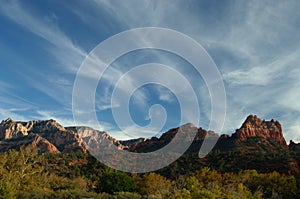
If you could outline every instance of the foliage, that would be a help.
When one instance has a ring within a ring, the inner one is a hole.
[[[250,189],[254,190],[258,188],[262,189],[264,197],[269,198],[270,198],[275,195],[286,198],[295,198],[297,190],[296,180],[294,176],[288,176],[280,174],[277,172],[271,172],[273,173],[264,174],[260,174],[256,176],[255,176],[249,181],[248,185]]]
[[[203,198],[295,198],[299,195],[300,179],[300,175],[297,176],[281,174],[277,172],[260,173],[255,170],[242,170],[236,173],[225,171],[226,163],[222,171],[218,171],[208,167],[203,167],[203,164],[193,166],[189,165],[181,166],[184,165],[184,158],[173,164],[173,168],[161,170],[155,173],[139,174],[129,174],[113,170],[104,166],[88,154],[79,153],[51,154],[39,154],[34,150],[30,148],[21,148],[20,151],[12,150],[4,153],[0,153],[0,198],[68,198],[84,198],[127,199],[131,198],[135,199],[146,198],[194,199]],[[215,152],[216,157],[223,154],[219,152]],[[271,158],[277,158],[280,156],[275,154]],[[231,156],[242,154],[230,154]],[[187,167],[192,168],[188,171]]]
[[[108,168],[104,170],[99,179],[98,186],[98,190],[101,192],[111,193],[120,192],[131,192],[135,190],[135,183],[132,178],[125,173],[112,170]]]
[[[150,195],[155,196],[160,198],[164,197],[170,193],[170,190],[172,185],[171,181],[162,176],[158,174],[152,173],[148,173],[150,174],[147,174],[142,177],[135,176],[135,180],[137,185],[137,188],[139,192],[146,195]]]

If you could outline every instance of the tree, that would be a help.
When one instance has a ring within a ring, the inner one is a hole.
[[[38,156],[36,151],[29,147],[21,147],[20,151],[12,150],[6,153],[1,154],[0,173],[1,177],[0,182],[0,195],[7,198],[14,197],[18,190],[31,190],[31,188],[39,185],[41,177],[40,177],[43,173],[43,165],[42,167],[43,156]]]
[[[135,191],[135,183],[131,177],[127,174],[123,172],[116,171],[108,168],[106,168],[100,176],[98,182],[98,191],[101,192],[111,193],[120,192],[131,192]]]
[[[297,189],[296,180],[294,176],[288,176],[281,174],[277,172],[273,172],[271,173],[263,174],[259,174],[249,181],[248,185],[251,190],[254,191],[259,187],[261,188],[264,194],[263,197],[265,197],[269,198],[275,195],[279,195],[279,197],[290,198],[295,198],[297,191]]]
[[[171,181],[160,175],[155,173],[148,173],[150,174],[146,174],[143,178],[135,178],[137,186],[137,190],[138,189],[140,193],[148,195],[153,195],[158,197],[162,197],[165,196],[170,193],[170,190],[172,185]]]

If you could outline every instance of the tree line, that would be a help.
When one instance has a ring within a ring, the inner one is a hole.
[[[299,193],[299,177],[291,175],[281,174],[277,172],[263,173],[259,173],[255,170],[242,170],[236,173],[230,172],[220,172],[207,167],[203,167],[194,171],[183,173],[174,174],[172,178],[162,172],[141,174],[131,174],[117,171],[107,167],[98,162],[91,155],[80,153],[58,154],[41,154],[29,147],[23,148],[18,151],[12,150],[0,154],[0,198],[69,198],[128,198],[132,199],[145,198],[169,198],[173,199],[214,198],[296,198]]]

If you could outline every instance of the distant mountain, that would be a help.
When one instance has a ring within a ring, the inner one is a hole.
[[[277,121],[272,120],[270,121],[261,120],[261,119],[254,115],[249,115],[246,119],[242,126],[238,129],[230,136],[226,135],[222,135],[218,141],[217,145],[214,147],[222,151],[237,150],[272,150],[284,148],[288,148],[286,142],[283,136],[281,124]]]
[[[291,140],[289,146],[288,146],[291,151],[298,152],[300,153],[300,143],[296,143]]]
[[[110,136],[105,132],[98,131],[88,127],[64,127],[62,126],[54,120],[42,120],[25,122],[13,121],[10,117],[0,123],[0,150],[4,151],[13,148],[18,148],[17,145],[26,145],[30,144],[35,145],[33,142],[33,137],[40,136],[40,142],[44,142],[53,145],[53,147],[48,147],[36,146],[44,151],[57,152],[85,151],[85,149],[82,138],[86,139],[88,138],[93,140],[95,146],[103,139],[108,139],[112,144],[116,145],[120,149],[124,149],[136,152],[149,152],[154,151],[168,144],[175,136],[179,128],[170,129],[159,138],[153,137],[150,139],[141,138],[123,141],[119,141]],[[257,150],[263,147],[265,149],[287,148],[288,147],[282,133],[282,129],[280,123],[272,119],[271,121],[265,121],[260,119],[254,115],[249,115],[240,128],[230,136],[224,134],[220,136],[216,133],[212,131],[207,131],[201,128],[197,128],[197,133],[194,139],[192,148],[198,150],[205,137],[219,138],[218,142],[215,148],[222,151],[237,150],[241,149],[244,150]],[[290,146],[291,150],[298,150],[299,145],[291,141]],[[77,129],[81,129],[81,136],[78,135]],[[193,123],[188,125],[190,125],[194,127]]]
[[[214,149],[217,149],[221,151],[244,150],[257,150],[262,149],[267,151],[272,150],[278,149],[287,148],[287,145],[282,133],[282,129],[281,124],[277,121],[272,120],[270,121],[265,121],[260,119],[254,115],[249,115],[246,119],[240,128],[235,131],[231,136],[224,134],[220,136],[216,133],[212,131],[207,131],[199,127],[190,150],[195,152],[199,151],[201,145],[205,137],[210,138],[219,138],[217,143]],[[128,150],[136,152],[149,152],[154,151],[168,144],[174,137],[179,128],[174,128],[165,133],[159,138],[154,137],[137,143],[130,146]]]
[[[193,140],[192,144],[181,158],[175,164],[180,164],[175,167],[186,167],[186,162],[190,162],[195,167],[203,165],[213,167],[220,170],[229,171],[243,169],[256,169],[262,172],[267,172],[271,170],[275,170],[286,173],[298,173],[300,164],[300,144],[297,144],[292,141],[287,145],[282,132],[282,128],[279,122],[274,120],[268,121],[263,120],[254,115],[250,115],[246,119],[242,126],[231,135],[219,135],[213,131],[209,131],[196,127],[192,124],[187,124],[183,126],[188,129],[193,129],[197,132],[195,138],[191,138],[187,133],[183,138]],[[114,145],[120,150],[126,150],[139,153],[151,152],[166,146],[175,136],[180,127],[172,129],[163,134],[159,138],[153,137],[149,139],[141,138],[123,141],[116,140],[105,132],[95,130],[89,127],[63,127],[54,120],[42,120],[25,122],[17,121],[8,118],[0,123],[0,152],[7,151],[11,149],[18,149],[22,146],[26,146],[30,145],[36,148],[42,153],[46,152],[55,153],[64,153],[80,151],[85,153],[89,150],[99,151],[103,150],[101,143],[108,143],[107,147]],[[203,142],[204,138],[215,140],[219,139],[212,151],[206,158],[198,159],[198,153]]]
[[[275,120],[268,121],[262,120],[255,115],[251,115],[249,116],[248,116],[244,123],[242,125],[240,129],[236,130],[236,132],[231,136],[234,138],[238,139],[242,141],[247,141],[248,138],[252,137],[256,137],[258,136],[268,140],[271,140],[283,146],[286,146],[286,142],[284,138],[282,133],[282,129],[281,124],[277,121],[273,121]]]
[[[150,139],[145,139],[144,141],[136,143],[130,146],[127,150],[134,152],[151,152],[159,149],[167,145],[174,138],[180,127],[172,129],[171,129],[163,134],[160,138],[154,137]],[[186,124],[191,128],[195,128],[197,132],[195,137],[193,138],[186,136],[186,139],[190,139],[193,140],[193,145],[189,148],[195,148],[195,143],[196,145],[196,149],[194,149],[194,151],[198,151],[205,137],[212,138],[219,138],[218,134],[212,131],[207,131],[201,128],[196,127],[192,124]]]
[[[283,136],[281,124],[277,121],[272,120],[268,121],[263,120],[254,115],[249,115],[240,128],[235,131],[231,136],[227,135],[222,135],[215,146],[211,154],[207,159],[207,163],[215,168],[227,171],[234,171],[244,169],[254,169],[260,172],[265,172],[276,171],[289,174],[295,174],[299,172],[300,160],[300,144],[297,144],[291,141],[288,146]]]
[[[6,151],[10,149],[17,149],[22,146],[31,145],[37,148],[40,152],[44,152],[57,153],[64,152],[81,151],[85,152],[86,150],[81,139],[79,137],[76,132],[66,129],[54,120],[42,120],[25,122],[13,121],[10,117],[0,123],[0,151]]]
[[[122,140],[118,141],[121,142],[119,143],[126,147],[128,147],[133,146],[145,141],[147,139],[143,138],[138,138],[134,139],[126,140]]]

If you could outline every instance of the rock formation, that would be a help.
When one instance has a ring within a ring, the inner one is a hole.
[[[18,148],[19,145],[27,145],[31,144],[33,147],[37,147],[40,151],[44,152],[48,151],[54,153],[62,152],[81,151],[85,151],[82,141],[79,137],[74,131],[66,129],[59,124],[54,120],[43,120],[24,122],[14,121],[9,118],[0,123],[0,147],[2,151],[7,150],[11,148]],[[12,146],[15,145],[16,147]]]
[[[183,142],[189,142],[193,141],[193,144],[195,145],[201,146],[201,144],[203,140],[206,136],[209,137],[219,138],[219,135],[212,131],[207,131],[201,128],[197,128],[192,124],[188,123],[180,127],[172,129],[163,134],[162,134],[160,138],[154,137],[150,139],[145,139],[144,141],[136,143],[130,146],[129,149],[130,151],[141,152],[149,152],[154,151],[163,147],[170,143],[175,136],[178,132],[180,128],[184,128],[186,129],[182,132],[183,134],[182,138],[184,139]],[[194,137],[189,133],[193,130],[192,129],[196,131],[196,135]],[[196,150],[200,147],[196,147],[198,148],[194,150]]]
[[[282,129],[280,123],[274,120],[268,121],[261,120],[256,116],[250,114],[246,119],[242,126],[231,135],[219,135],[212,131],[207,131],[201,128],[197,128],[192,124],[186,124],[181,127],[172,129],[162,134],[160,138],[154,137],[147,139],[141,138],[123,141],[119,141],[108,135],[106,132],[98,131],[88,127],[63,127],[54,120],[43,120],[24,122],[14,121],[9,118],[0,123],[0,151],[4,151],[13,148],[17,148],[21,145],[31,145],[38,148],[43,152],[51,152],[55,153],[64,152],[81,151],[86,152],[87,145],[94,150],[98,151],[105,150],[100,145],[107,147],[114,145],[120,150],[127,150],[135,152],[149,152],[157,150],[165,146],[173,140],[179,129],[184,127],[186,131],[181,139],[188,141],[193,141],[189,151],[198,151],[205,137],[214,140],[219,139],[215,148],[223,151],[248,149],[255,150],[262,146],[264,150],[270,147],[274,149],[282,147],[288,148],[282,133]],[[300,145],[291,142],[289,146],[290,150],[300,151]],[[192,129],[197,131],[194,137],[188,132]],[[106,141],[106,146],[102,144]]]
[[[28,135],[28,130],[23,124],[19,122],[19,123],[14,122],[11,118],[9,118],[4,121],[1,122],[0,127],[0,140],[3,139],[8,139],[22,137]]]
[[[116,158],[110,154],[122,150],[127,150],[131,152],[143,153],[152,152],[161,149],[167,144],[172,154],[181,153],[186,150],[184,154],[174,163],[177,168],[184,168],[191,164],[193,168],[199,168],[204,165],[225,169],[228,171],[235,171],[241,169],[254,169],[260,172],[278,171],[283,173],[294,174],[299,173],[300,157],[300,144],[297,144],[292,141],[287,145],[282,133],[282,129],[280,123],[274,120],[266,121],[260,119],[256,116],[250,114],[246,119],[242,126],[231,135],[219,135],[215,132],[196,127],[192,124],[186,124],[180,127],[172,129],[164,133],[159,137],[153,137],[149,139],[140,138],[131,140],[121,141],[115,139],[105,132],[95,130],[88,127],[63,127],[54,120],[43,120],[24,122],[14,121],[9,118],[0,123],[0,152],[15,149],[19,150],[23,146],[31,146],[37,149],[41,153],[47,152],[54,153],[59,153],[79,151],[88,152],[96,157],[101,157],[107,155],[112,158]],[[206,154],[206,151],[210,154],[200,159],[199,154]],[[216,144],[212,150],[209,143]],[[207,143],[208,148],[203,147]],[[168,145],[171,141],[173,145]],[[204,143],[204,138],[207,138]]]
[[[242,125],[240,129],[236,130],[236,132],[231,136],[234,138],[241,139],[239,140],[245,141],[250,137],[261,137],[267,139],[271,139],[276,142],[277,142],[282,145],[285,146],[287,145],[282,133],[282,130],[281,125],[278,121],[274,121],[273,119],[270,121],[265,121],[260,119],[255,115],[251,115],[249,116],[248,116],[244,123]]]
[[[296,143],[291,140],[290,139],[289,148],[292,152],[293,151],[300,153],[300,143]]]

